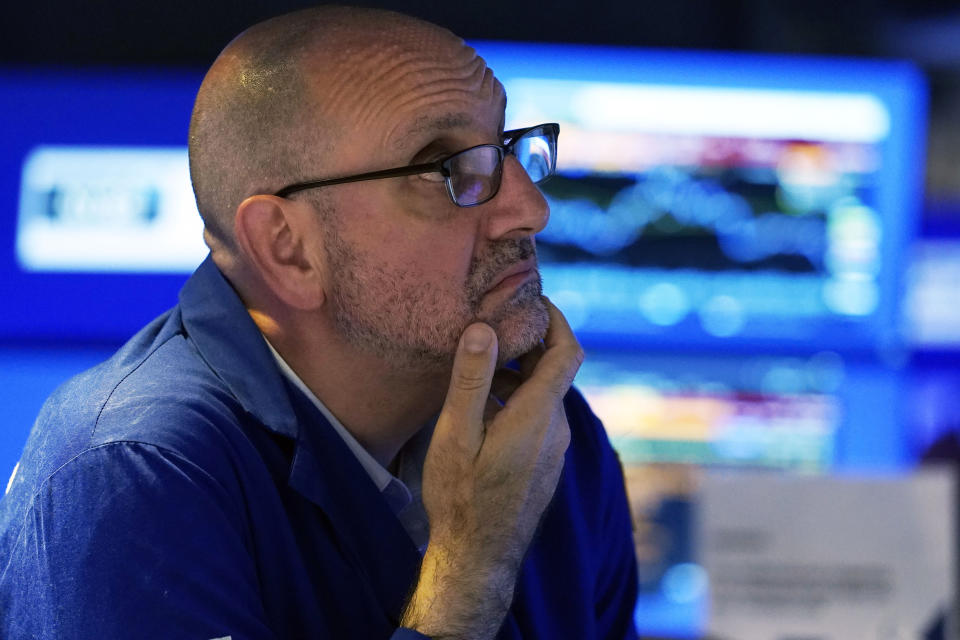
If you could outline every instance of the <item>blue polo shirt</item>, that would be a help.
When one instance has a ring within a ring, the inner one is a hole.
[[[421,555],[385,498],[316,406],[281,374],[267,346],[231,286],[208,258],[183,288],[178,305],[139,332],[108,361],[64,384],[46,403],[30,435],[16,473],[0,503],[0,638],[169,638],[253,640],[287,638],[423,638],[420,634],[398,627],[400,614],[417,578]],[[499,635],[499,639],[632,638],[637,579],[629,514],[620,467],[601,426],[578,393],[572,390],[565,400],[572,434],[559,486],[525,558],[512,606]]]

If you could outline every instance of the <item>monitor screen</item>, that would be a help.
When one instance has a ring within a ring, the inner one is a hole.
[[[904,253],[917,221],[924,144],[925,92],[923,79],[913,67],[903,63],[854,61],[576,47],[484,43],[477,46],[504,83],[508,96],[508,128],[550,120],[560,122],[558,174],[543,186],[552,211],[548,227],[538,236],[545,286],[587,342],[675,349],[776,348],[874,350],[902,344],[904,332],[900,306]]]

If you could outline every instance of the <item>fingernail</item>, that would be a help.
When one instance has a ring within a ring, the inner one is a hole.
[[[474,324],[467,327],[463,335],[463,343],[466,350],[471,353],[481,353],[487,350],[491,343],[491,333],[488,329],[481,325]]]

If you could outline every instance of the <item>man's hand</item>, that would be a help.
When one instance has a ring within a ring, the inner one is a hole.
[[[521,372],[502,371],[495,374],[498,338],[490,327],[479,322],[467,327],[460,341],[449,389],[423,468],[423,499],[430,525],[430,537],[417,586],[403,617],[402,624],[436,638],[492,638],[499,629],[510,605],[519,567],[541,517],[556,489],[570,435],[562,401],[583,359],[583,353],[563,315],[545,298],[551,321],[543,346],[520,358]]]

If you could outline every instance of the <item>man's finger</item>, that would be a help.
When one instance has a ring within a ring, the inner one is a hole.
[[[545,296],[541,297],[547,308],[549,316],[549,324],[544,340],[544,344],[547,350],[555,346],[572,345],[579,349],[581,348],[570,326],[562,312]]]
[[[563,394],[570,385],[584,358],[583,350],[562,313],[547,297],[542,298],[547,306],[550,321],[544,341],[544,351],[537,361],[532,377],[536,377],[548,382],[552,382],[564,387]]]
[[[482,442],[484,412],[496,364],[498,347],[497,338],[492,328],[482,323],[474,323],[467,327],[461,337],[456,354],[449,389],[437,425],[435,436],[442,438],[459,438],[465,445],[477,450]]]
[[[532,349],[518,358],[518,362],[523,379],[529,378],[532,374],[537,364],[545,351],[545,345],[541,342],[533,347]]]
[[[555,401],[561,399],[569,388],[583,360],[583,351],[562,313],[545,297],[544,298],[550,317],[550,324],[544,340],[544,350],[537,360],[531,373],[523,385],[517,389],[511,400],[519,400],[528,396],[534,396],[521,402],[541,403],[545,401],[547,396],[554,396]]]

